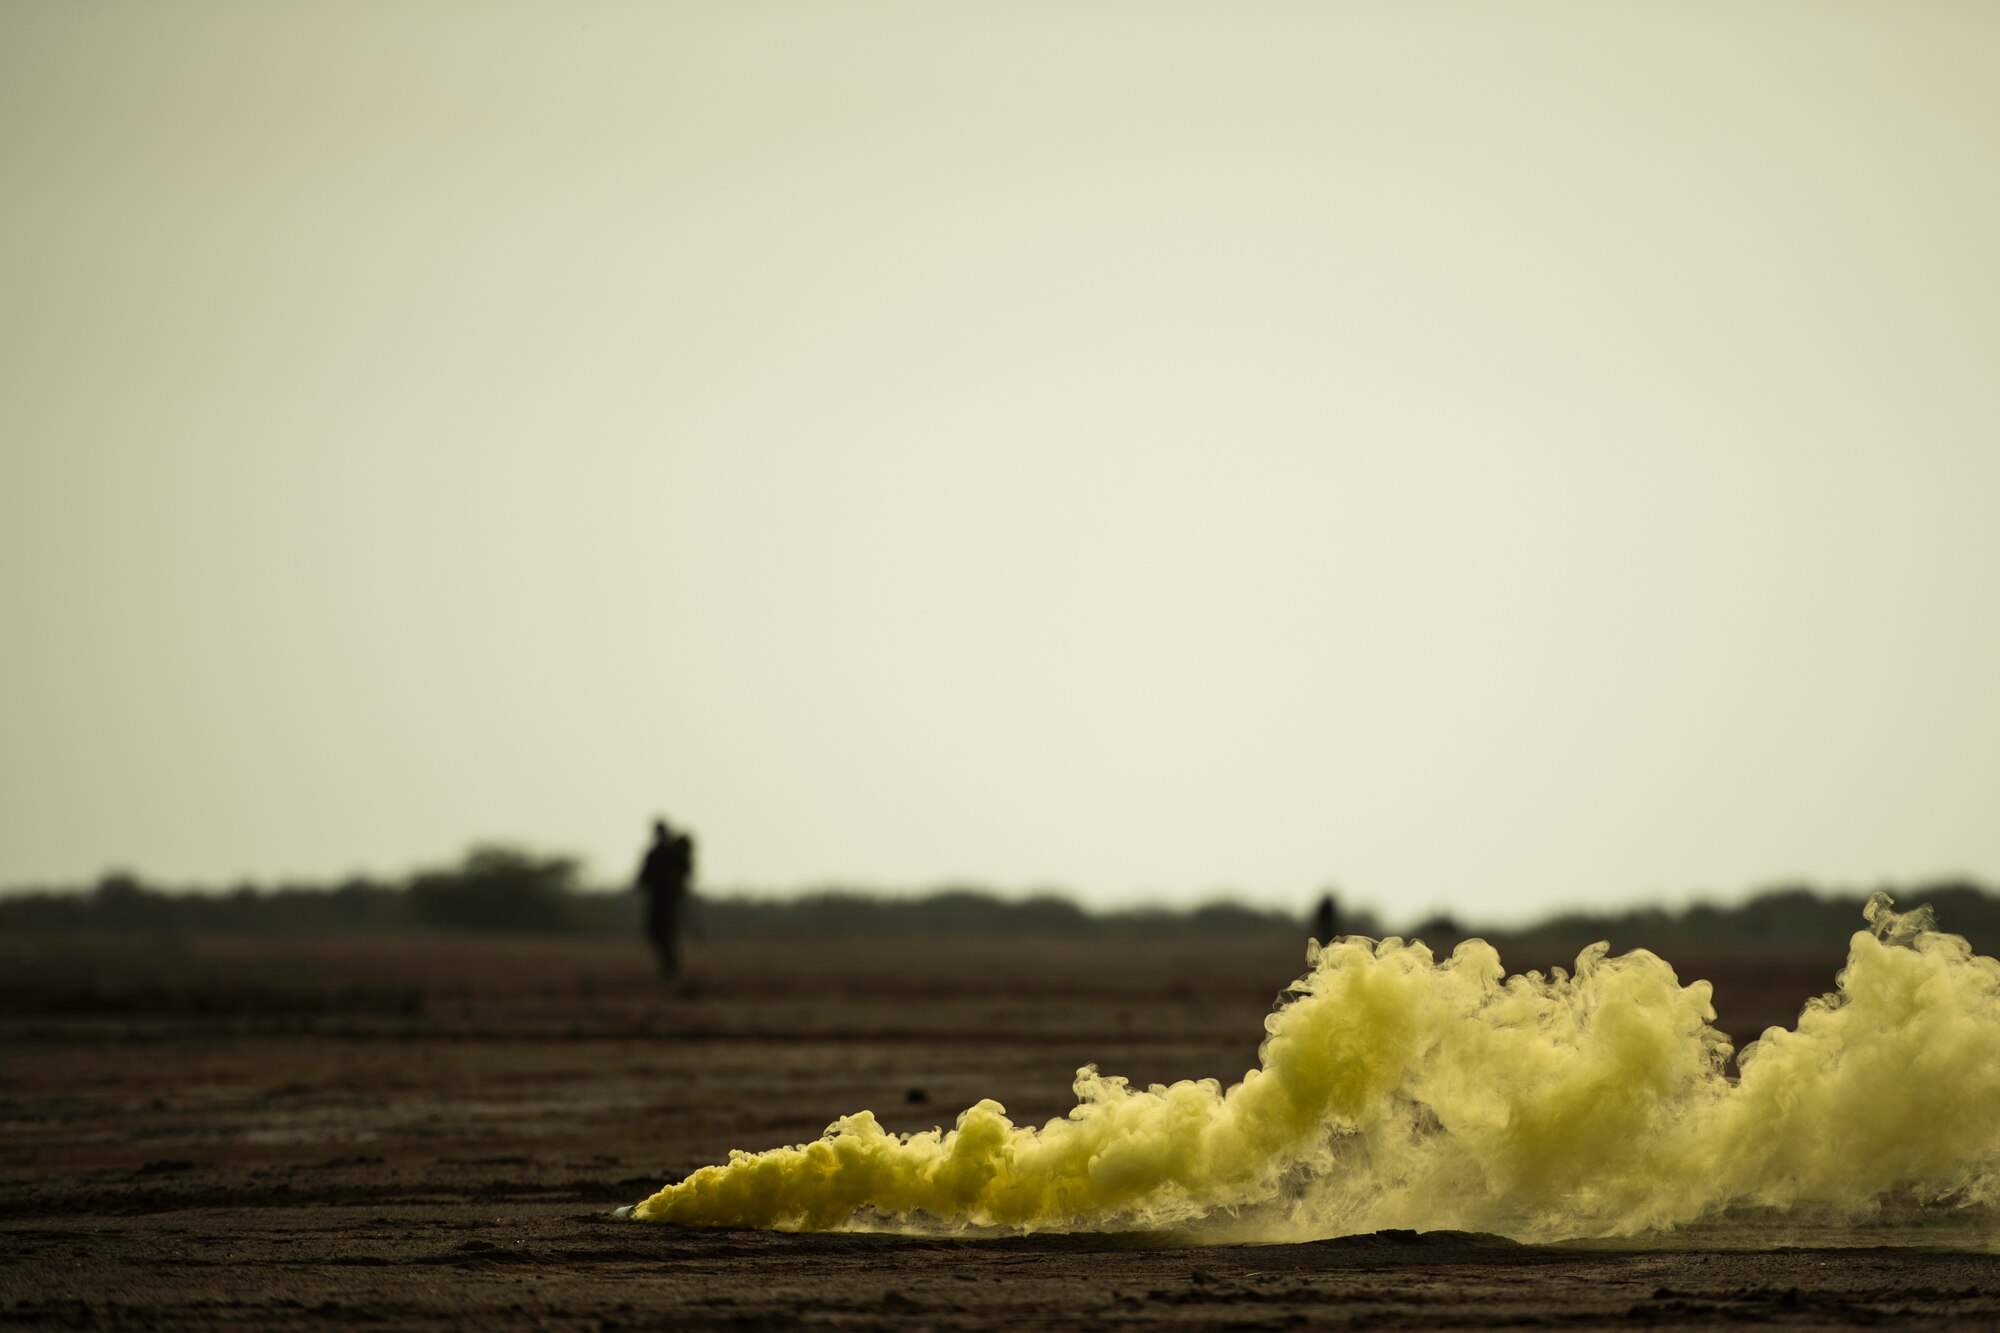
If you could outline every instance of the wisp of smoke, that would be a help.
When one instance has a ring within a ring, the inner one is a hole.
[[[1267,1021],[1259,1066],[1226,1090],[1212,1079],[1139,1089],[1087,1066],[1076,1074],[1076,1108],[1040,1127],[1015,1125],[992,1099],[966,1109],[951,1130],[890,1134],[866,1110],[838,1120],[815,1142],[758,1153],[739,1151],[636,1204],[630,1215],[647,1221],[807,1230],[873,1225],[1050,1230],[1252,1228],[1263,1237],[1323,1238],[1392,1228],[1476,1230],[1528,1241],[1627,1236],[1690,1224],[1737,1207],[1865,1217],[1889,1198],[1952,1207],[1992,1203],[2000,1168],[2000,964],[1934,928],[1928,908],[1900,915],[1876,894],[1833,993],[1808,1003],[1794,1030],[1770,1029],[1727,1070],[1729,1040],[1714,1028],[1709,983],[1681,984],[1667,962],[1642,949],[1616,958],[1600,943],[1578,957],[1574,973],[1506,975],[1492,946],[1470,939],[1440,963],[1419,941],[1347,939],[1309,950],[1309,969]]]

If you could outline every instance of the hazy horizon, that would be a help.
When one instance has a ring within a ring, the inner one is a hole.
[[[1829,887],[2000,875],[1991,757],[2000,752],[2000,524],[2000,207],[1998,10],[1988,6],[1198,5],[786,5],[77,6],[26,2],[0,10],[0,173],[11,202],[0,253],[0,614],[0,885],[89,880],[116,866],[170,883],[402,873],[489,838],[584,855],[600,880],[629,875],[656,812],[696,832],[705,884],[1057,885],[1094,904],[1211,897],[1303,905],[1327,882],[1396,920],[1443,908],[1480,921],[1806,881]]]

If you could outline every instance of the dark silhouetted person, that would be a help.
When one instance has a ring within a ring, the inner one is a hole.
[[[664,819],[654,821],[653,842],[646,854],[637,875],[637,887],[645,896],[645,931],[657,954],[662,974],[670,980],[679,973],[679,939],[681,920],[694,869],[694,849],[692,839],[671,829]]]
[[[1330,892],[1323,894],[1315,912],[1313,938],[1323,945],[1330,943],[1340,934],[1340,913],[1335,895]]]

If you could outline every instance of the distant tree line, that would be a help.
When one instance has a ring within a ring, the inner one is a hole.
[[[282,934],[442,930],[479,930],[509,932],[566,932],[624,928],[637,919],[635,906],[613,895],[585,891],[578,882],[579,861],[488,845],[475,847],[455,866],[419,871],[399,881],[356,876],[334,884],[241,885],[223,891],[154,886],[125,871],[106,874],[93,888],[17,890],[0,898],[0,930],[164,930],[213,933]]]
[[[93,886],[21,889],[0,895],[0,930],[13,932],[90,930],[282,935],[423,931],[564,934],[636,933],[641,909],[637,893],[586,886],[577,859],[485,844],[471,849],[458,863],[391,880],[357,877],[333,884],[245,885],[222,891],[156,887],[128,873],[109,873]],[[690,904],[690,926],[700,937],[717,938],[929,933],[1076,935],[1096,933],[1302,933],[1305,917],[1223,900],[1187,909],[1149,907],[1094,912],[1055,892],[1015,898],[972,887],[950,887],[910,897],[836,886],[785,897],[698,894]],[[1468,933],[1497,938],[1610,939],[1617,949],[1697,944],[1838,946],[1862,924],[1863,892],[1825,893],[1800,885],[1758,892],[1739,904],[1560,913],[1529,927],[1485,931],[1436,915],[1401,931],[1445,949]],[[2000,896],[1975,882],[1945,881],[1893,892],[1902,910],[1929,902],[1945,929],[1966,936],[1987,953],[2000,945]],[[1372,914],[1348,908],[1342,930],[1372,936],[1388,933]]]
[[[423,870],[399,881],[357,877],[334,884],[243,885],[222,891],[149,885],[128,872],[107,873],[95,886],[21,889],[0,896],[0,931],[88,930],[252,934],[305,934],[418,931],[578,934],[637,932],[642,909],[637,893],[583,885],[578,860],[495,845],[475,846],[454,866]],[[853,888],[825,888],[783,898],[733,894],[697,894],[689,904],[689,924],[696,934],[714,938],[750,936],[830,936],[879,933],[1075,934],[1103,930],[1166,932],[1298,931],[1299,921],[1284,913],[1221,900],[1183,911],[1151,907],[1095,913],[1056,893],[1009,898],[983,889],[953,887],[913,896],[886,895]]]
[[[1869,894],[1861,892],[1823,893],[1809,886],[1794,885],[1767,889],[1734,906],[1700,902],[1678,909],[1648,907],[1602,913],[1581,911],[1556,914],[1535,926],[1534,934],[1582,940],[1610,939],[1616,947],[1726,942],[1747,947],[1805,944],[1836,946],[1864,926],[1862,911]],[[1899,912],[1930,905],[1942,930],[1965,937],[1984,953],[2000,947],[2000,895],[1983,885],[1967,880],[1944,880],[1907,887],[1885,885]]]
[[[697,932],[715,936],[833,936],[853,934],[947,933],[1067,935],[1101,932],[1212,933],[1299,932],[1300,919],[1284,912],[1220,900],[1180,911],[1152,906],[1093,913],[1061,894],[1041,893],[1023,898],[1009,898],[978,888],[947,888],[914,897],[898,897],[845,888],[818,890],[787,898],[703,897],[695,900],[692,924]]]

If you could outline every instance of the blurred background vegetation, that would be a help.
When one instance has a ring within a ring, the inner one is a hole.
[[[587,885],[577,859],[488,843],[473,847],[454,865],[421,870],[401,879],[352,878],[336,883],[164,887],[125,872],[109,873],[93,885],[22,887],[0,894],[0,932],[139,931],[263,935],[441,932],[589,935],[638,932],[641,910],[638,892]],[[917,895],[894,895],[836,885],[781,898],[737,892],[697,893],[690,901],[688,927],[698,938],[827,937],[902,933],[1016,935],[1299,933],[1308,930],[1312,901],[1298,915],[1222,900],[1187,909],[1143,907],[1097,912],[1055,892],[1008,896],[978,887],[948,886]],[[1749,948],[1839,945],[1861,925],[1865,890],[1827,891],[1797,885],[1768,888],[1734,903],[1562,913],[1531,925],[1500,927],[1436,916],[1410,922],[1386,921],[1343,902],[1343,933],[1414,935],[1442,948],[1471,933],[1494,938],[1609,939],[1620,947],[1724,944]],[[2000,942],[2000,895],[1967,880],[1888,888],[1902,909],[1930,903],[1946,929],[1967,936],[1985,952]]]

